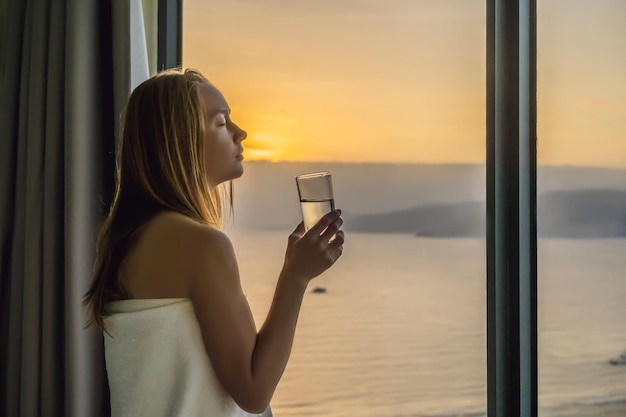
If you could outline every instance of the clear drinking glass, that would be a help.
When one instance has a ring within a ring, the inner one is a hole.
[[[318,172],[300,175],[296,177],[296,181],[299,195],[300,202],[304,224],[307,231],[312,227],[327,213],[335,209],[333,194],[331,173],[327,171]]]

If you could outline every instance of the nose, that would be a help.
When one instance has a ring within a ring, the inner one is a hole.
[[[238,125],[234,124],[234,138],[235,142],[240,142],[246,139],[247,137],[247,132],[239,127]]]

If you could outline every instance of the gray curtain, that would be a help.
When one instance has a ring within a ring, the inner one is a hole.
[[[113,196],[115,139],[120,113],[130,90],[156,69],[156,0],[0,0],[0,416],[100,417],[110,414],[100,331],[84,329],[86,318],[82,309],[82,297],[87,288],[94,259],[96,232]],[[264,416],[272,416],[269,407]]]
[[[128,68],[129,37],[128,18],[116,25],[114,16],[125,14],[124,2],[115,1],[117,12],[110,1],[86,0],[17,0],[0,4],[0,43],[0,235],[0,416],[41,416],[96,417],[108,414],[108,396],[102,351],[102,338],[97,330],[84,330],[85,316],[80,302],[89,282],[94,255],[96,231],[113,193],[114,139],[120,107],[128,93],[129,71],[114,71],[114,67]]]

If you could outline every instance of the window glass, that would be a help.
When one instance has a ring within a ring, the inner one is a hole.
[[[538,2],[538,218],[540,240],[538,244],[539,409],[542,417],[626,416],[626,285],[626,25],[626,2],[605,0],[583,1],[551,0]]]
[[[344,211],[346,242],[343,256],[333,268],[312,282],[303,304],[291,359],[271,403],[275,416],[431,416],[484,415],[486,407],[485,180],[485,2],[476,0],[416,1],[412,0],[216,1],[185,0],[183,14],[183,65],[198,68],[223,92],[232,109],[232,118],[246,130],[244,176],[235,181],[235,220],[228,230],[237,252],[244,289],[259,327],[269,308],[289,234],[301,219],[295,175],[324,169],[332,172],[336,207]]]

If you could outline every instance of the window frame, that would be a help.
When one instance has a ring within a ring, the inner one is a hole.
[[[158,0],[157,60],[157,71],[179,67],[182,65],[182,0]]]
[[[537,283],[536,136],[536,0],[487,0],[487,212],[487,400],[489,417],[536,417],[538,412],[537,357]]]

